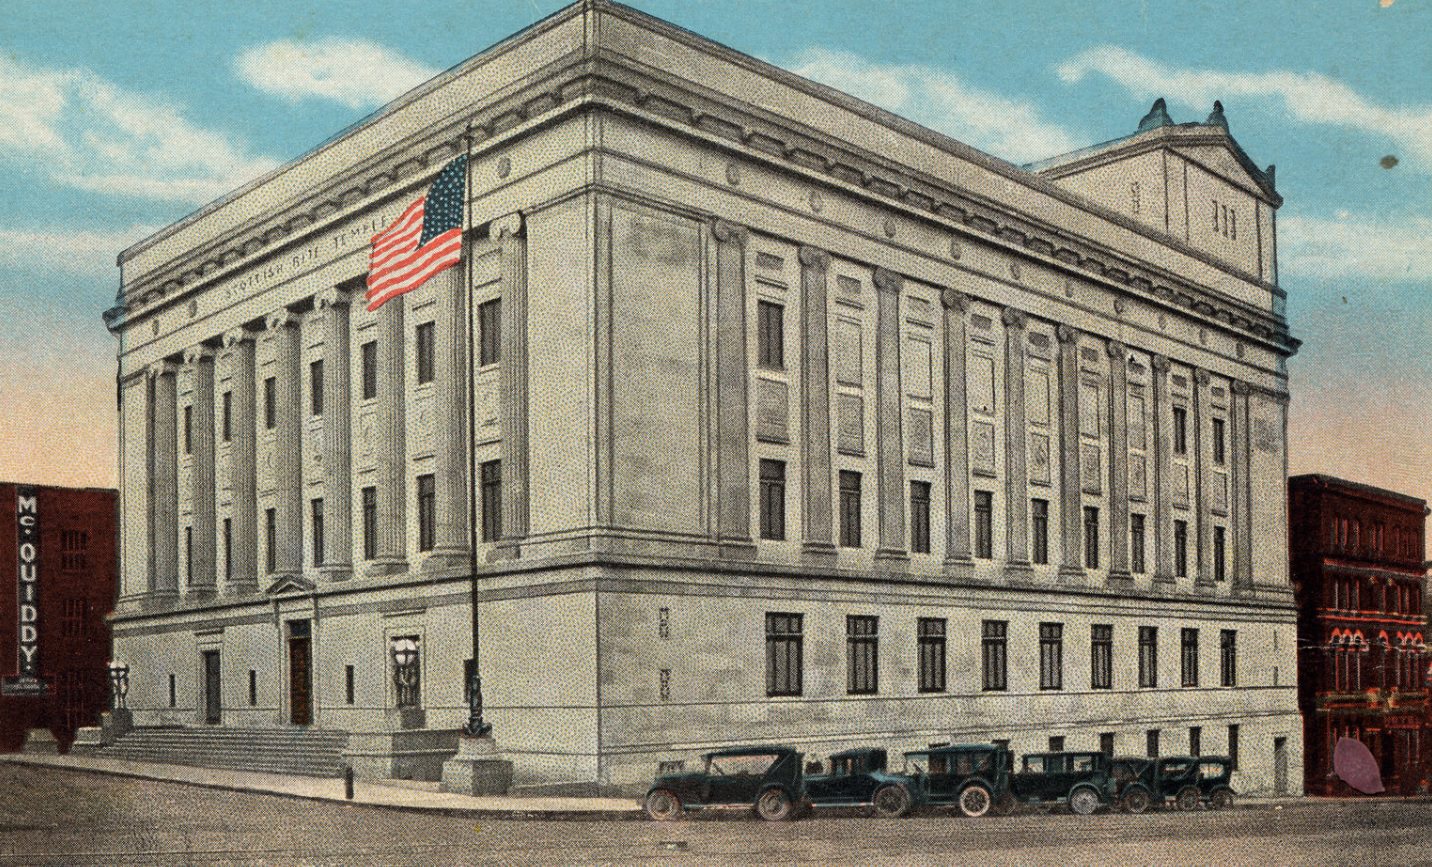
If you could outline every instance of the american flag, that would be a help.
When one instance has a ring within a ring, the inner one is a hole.
[[[391,226],[372,238],[366,297],[369,311],[375,310],[388,300],[416,289],[434,275],[460,262],[464,204],[466,156],[460,156],[444,167],[426,193],[410,205]]]

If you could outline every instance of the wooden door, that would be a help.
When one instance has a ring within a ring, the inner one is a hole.
[[[218,725],[221,721],[221,680],[220,653],[216,650],[210,650],[203,653],[205,677],[205,714],[204,721],[208,724]]]
[[[289,638],[290,696],[290,722],[295,725],[308,726],[312,721],[310,638],[306,636]]]

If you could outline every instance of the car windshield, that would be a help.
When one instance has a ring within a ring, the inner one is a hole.
[[[744,775],[757,776],[764,775],[780,757],[778,754],[754,754],[750,755],[710,756],[708,760],[708,773],[717,775],[730,776]]]
[[[1083,755],[1079,756],[1073,756],[1069,758],[1070,765],[1069,769],[1074,772],[1082,772],[1086,773],[1096,770],[1097,764],[1097,757],[1090,755]]]
[[[917,775],[924,774],[929,768],[934,757],[926,753],[913,753],[905,755],[904,773],[908,775]]]
[[[1224,764],[1220,762],[1202,762],[1199,766],[1199,776],[1203,779],[1215,779],[1224,776],[1226,772],[1226,768]]]
[[[1142,763],[1130,761],[1115,762],[1112,766],[1112,773],[1115,779],[1120,782],[1128,782],[1137,778],[1142,770]]]

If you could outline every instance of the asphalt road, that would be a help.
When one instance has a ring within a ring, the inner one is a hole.
[[[492,821],[318,802],[12,765],[0,767],[0,864],[441,864],[730,863],[1075,864],[1079,863],[1158,864],[1432,864],[1432,802],[1300,802],[1277,809],[1262,805],[1217,813],[1076,816],[1053,814],[965,820],[934,812],[892,821],[845,814],[771,825],[731,812],[670,823]]]

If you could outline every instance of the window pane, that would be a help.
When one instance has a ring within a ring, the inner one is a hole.
[[[840,495],[841,545],[845,547],[861,547],[861,473],[843,470],[839,473]]]
[[[777,460],[762,459],[759,464],[760,470],[759,522],[761,538],[775,540],[785,540],[785,463]]]
[[[479,327],[479,365],[485,365],[500,362],[501,337],[500,330],[500,299],[493,299],[480,304],[478,309]]]
[[[930,553],[930,483],[912,480],[910,489],[911,549],[913,553]]]
[[[773,369],[784,369],[783,336],[783,309],[782,305],[762,300],[758,302],[758,327],[757,331],[758,351],[758,362],[761,367]]]

